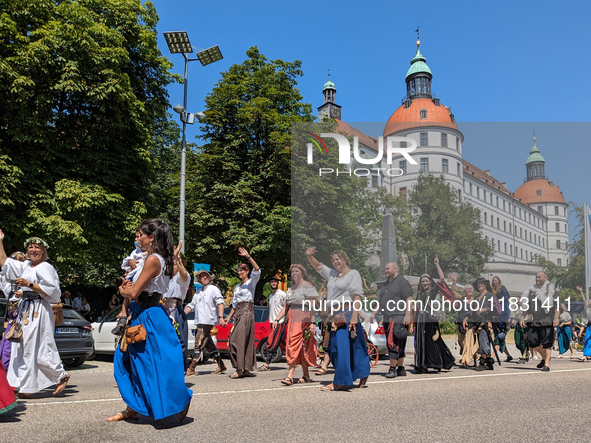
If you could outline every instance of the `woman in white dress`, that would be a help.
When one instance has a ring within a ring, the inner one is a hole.
[[[22,300],[19,305],[17,322],[22,326],[22,341],[12,343],[11,360],[7,376],[10,385],[19,389],[19,398],[30,398],[32,394],[57,384],[54,395],[61,393],[66,386],[70,376],[64,369],[58,352],[54,337],[55,324],[51,304],[59,302],[61,295],[59,278],[54,268],[47,261],[47,243],[37,237],[30,237],[25,243],[27,260],[22,262],[7,257],[3,244],[4,234],[0,229],[0,266],[6,266],[7,278],[14,280],[22,293]]]

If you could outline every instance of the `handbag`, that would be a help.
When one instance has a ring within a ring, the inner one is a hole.
[[[147,335],[144,326],[140,324],[140,325],[126,328],[125,334],[126,342],[134,344],[140,342],[145,341]]]
[[[219,330],[217,327],[218,326],[213,326],[213,327],[210,331],[210,336],[216,336],[218,334]]]
[[[347,324],[345,313],[339,313],[335,315],[334,314],[332,321],[337,329]]]
[[[63,314],[63,307],[62,303],[58,303],[56,304],[52,304],[51,306],[53,311],[54,319],[55,326],[59,326],[62,324],[64,319]]]
[[[22,327],[20,323],[15,322],[10,329],[6,334],[5,338],[10,341],[12,342],[21,343],[22,341],[22,337],[23,333],[22,331]]]

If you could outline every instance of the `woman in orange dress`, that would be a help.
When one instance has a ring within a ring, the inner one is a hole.
[[[289,366],[288,376],[281,381],[282,384],[290,386],[294,383],[293,377],[296,366],[301,364],[303,372],[303,377],[299,379],[297,383],[308,383],[312,381],[310,377],[308,367],[315,366],[317,358],[317,343],[314,337],[315,327],[313,320],[314,315],[311,308],[319,296],[312,283],[305,268],[299,264],[291,264],[290,273],[292,281],[292,286],[287,293],[286,303],[278,315],[277,320],[272,324],[273,329],[277,327],[277,321],[288,315],[286,354],[286,359]]]

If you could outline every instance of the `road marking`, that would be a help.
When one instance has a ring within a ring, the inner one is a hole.
[[[118,401],[122,401],[122,397],[117,397],[119,398],[101,399],[75,400],[63,401],[39,402],[33,402],[30,400],[24,402],[27,407],[32,406],[46,405],[67,404],[85,403],[100,402]]]
[[[367,385],[374,384],[402,383],[441,380],[478,378],[487,377],[496,377],[520,375],[535,374],[542,374],[541,370],[533,371],[514,372],[508,373],[480,374],[457,376],[443,376],[423,378],[371,381],[367,382]],[[234,394],[292,390],[309,389],[318,389],[321,385],[314,382],[312,385],[300,386],[265,388],[237,390],[202,392],[193,392],[193,397],[200,396]],[[101,402],[122,401],[121,397],[116,398],[102,399],[75,400],[43,402],[34,402],[30,400],[24,402],[27,406],[54,405]],[[563,373],[572,372],[591,371],[591,368],[582,368],[578,369],[574,369],[552,370],[551,373]]]

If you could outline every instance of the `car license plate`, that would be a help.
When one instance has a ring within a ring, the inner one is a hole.
[[[67,334],[75,333],[76,335],[78,332],[78,328],[70,328],[58,327],[56,332],[58,333]]]

